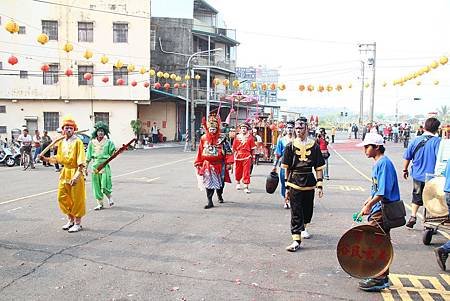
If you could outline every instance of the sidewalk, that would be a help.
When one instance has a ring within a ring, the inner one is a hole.
[[[182,142],[165,142],[154,144],[145,145],[145,146],[138,148],[139,149],[147,150],[163,148],[169,148],[180,147],[184,147],[185,143],[184,141]]]

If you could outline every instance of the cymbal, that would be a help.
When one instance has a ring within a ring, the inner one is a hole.
[[[436,177],[426,182],[425,186],[423,190],[423,202],[428,214],[433,217],[445,216],[449,215],[448,207],[445,198],[444,187],[445,181],[445,177]]]

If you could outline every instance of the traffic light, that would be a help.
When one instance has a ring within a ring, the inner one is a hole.
[[[340,116],[342,117],[344,115],[343,112],[340,112]]]
[[[346,113],[345,111],[345,117],[349,116],[348,115],[347,111]]]

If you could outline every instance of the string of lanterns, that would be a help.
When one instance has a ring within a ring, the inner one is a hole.
[[[439,58],[439,61],[435,60],[433,61],[428,65],[419,69],[418,71],[414,72],[395,80],[393,80],[393,84],[394,86],[398,85],[402,86],[407,82],[413,79],[415,79],[423,75],[428,73],[433,70],[438,68],[441,65],[446,65],[448,61],[448,57],[444,56],[443,56]],[[438,79],[433,82],[436,85],[440,84],[439,83]],[[421,85],[421,81],[417,81],[415,85]],[[387,85],[386,81],[383,85],[383,87]]]

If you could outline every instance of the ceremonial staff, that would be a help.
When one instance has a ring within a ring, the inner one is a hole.
[[[53,140],[44,150],[43,149],[39,155],[40,158],[43,157],[43,153],[44,154],[50,150],[55,144],[65,138],[65,136],[63,135]],[[78,130],[80,131],[75,131],[74,134],[77,134],[89,131],[87,130]]]
[[[121,153],[129,147],[132,143],[136,141],[136,138],[133,138],[133,139],[126,144],[125,144],[120,148],[113,153],[107,160],[102,163],[96,168],[93,169],[94,173],[98,173],[111,161]]]

